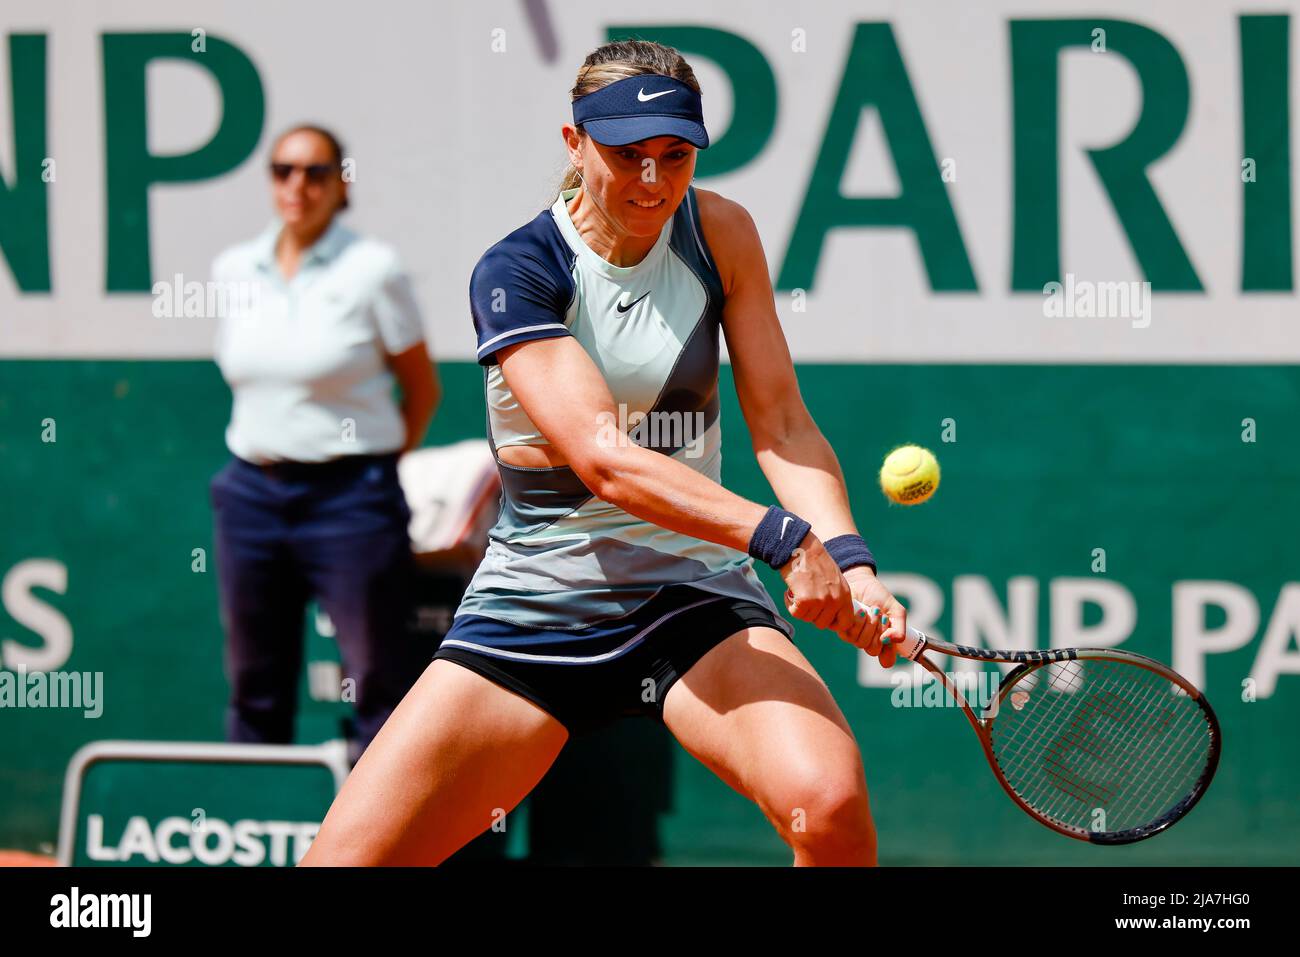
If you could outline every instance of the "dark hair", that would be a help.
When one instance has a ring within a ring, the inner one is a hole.
[[[344,160],[345,150],[340,140],[333,132],[319,125],[305,123],[296,125],[281,132],[274,140],[272,146],[272,153],[283,140],[294,133],[305,132],[311,133],[321,137],[326,141],[332,153],[335,164],[341,168]],[[340,210],[348,208],[350,204],[345,192],[338,208]]]
[[[576,100],[621,79],[642,75],[661,75],[678,80],[699,93],[700,86],[690,65],[676,49],[656,42],[636,39],[628,39],[607,43],[597,48],[586,57],[580,69],[574,86],[570,92],[571,100]],[[560,186],[561,190],[577,187],[580,181],[574,168],[570,165],[566,170]],[[586,133],[579,127],[580,134]]]

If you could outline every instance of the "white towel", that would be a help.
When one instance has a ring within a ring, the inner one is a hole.
[[[413,450],[399,460],[398,477],[411,512],[409,531],[413,552],[420,555],[457,550],[471,550],[481,557],[486,548],[488,530],[496,519],[499,508],[500,481],[497,467],[487,440],[469,439],[451,445]]]

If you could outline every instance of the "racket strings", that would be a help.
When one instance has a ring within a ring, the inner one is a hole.
[[[1095,760],[1085,768],[1080,768],[1079,774],[1090,777],[1098,772],[1097,764],[1103,762],[1115,768],[1112,777],[1123,781],[1131,778],[1132,760],[1141,751],[1132,747],[1150,728],[1155,721],[1148,720],[1135,704],[1126,701],[1109,688],[1101,688],[1096,695],[1096,711],[1117,721],[1118,732],[1113,742],[1114,748],[1110,749],[1091,731],[1092,723],[1082,726],[1078,715],[1072,723],[1075,742],[1089,741],[1094,744]],[[1115,788],[1103,787],[1099,793],[1090,794],[1094,807],[1106,807],[1115,796]],[[1147,686],[1141,694],[1143,710],[1149,703],[1153,688]],[[1062,753],[1060,765],[1068,769],[1068,756]],[[1117,753],[1119,759],[1113,760],[1107,749]],[[1123,760],[1126,754],[1130,760]]]
[[[1148,778],[1158,779],[1161,773],[1159,754],[1170,755],[1180,753],[1175,740],[1166,738],[1167,750],[1159,753],[1141,746],[1150,742],[1153,731],[1169,730],[1169,714],[1155,707],[1159,686],[1148,682],[1130,690],[1128,700],[1116,695],[1113,688],[1102,687],[1093,698],[1081,698],[1071,721],[1071,729],[1053,743],[1061,759],[1046,761],[1047,779],[1032,796],[1046,813],[1068,818],[1084,811],[1090,817],[1098,807],[1107,811],[1106,830],[1122,829],[1146,821],[1129,819],[1122,799],[1143,796],[1144,789],[1132,785],[1138,781],[1139,761],[1155,762],[1154,771]],[[1064,746],[1090,739],[1094,741],[1095,747],[1076,749],[1095,754],[1091,761],[1080,755],[1066,755]],[[1072,787],[1067,773],[1087,781],[1105,775],[1105,784],[1091,789]],[[1098,722],[1110,721],[1111,747],[1104,751],[1096,729]],[[1077,800],[1073,807],[1046,784]],[[1160,796],[1160,790],[1147,788],[1144,793],[1147,798]],[[1098,764],[1103,762],[1111,766],[1110,773]],[[1174,686],[1161,682],[1168,689]],[[1117,815],[1122,823],[1115,824]]]
[[[1008,724],[994,722],[994,740],[995,754],[1004,776],[1028,804],[1040,811],[1044,795],[1052,786],[1046,775],[1039,778],[1037,791],[1032,787],[1031,774],[1035,753],[1027,744],[1041,740],[1046,729],[1063,720],[1063,713],[1074,700],[1071,696],[1081,684],[1077,662],[1071,662],[1049,678],[1048,687],[1058,693],[1051,698],[1048,706],[1030,712],[1030,718],[1018,724],[1012,733],[1012,739],[999,745],[997,732],[1007,732]],[[1039,690],[1041,669],[1026,674],[1008,698],[1017,712],[1023,712],[1025,703],[1017,704],[1017,699],[1024,701],[1034,698]]]
[[[1078,811],[1108,805],[1114,794],[1114,787],[1097,782],[1099,762],[1110,765],[1109,780],[1112,786],[1121,775],[1117,765],[1100,747],[1078,747],[1087,732],[1080,728],[1078,709],[1068,707],[1076,703],[1071,698],[1055,697],[1054,713],[1044,712],[1039,724],[1070,721],[1072,726],[1049,743],[1044,754],[1038,759],[1028,751],[1009,772],[1023,797],[1040,812],[1079,827]],[[1079,766],[1072,768],[1068,751],[1071,746],[1080,753],[1073,755]],[[1085,754],[1091,754],[1092,759],[1085,767],[1083,763]],[[1031,775],[1035,770],[1041,771],[1035,780]]]
[[[1102,659],[1081,659],[1030,670],[1003,694],[990,734],[995,761],[1007,784],[1037,813],[1073,829],[1091,831],[1098,808],[1105,813],[1103,831],[1111,833],[1154,822],[1190,793],[1205,767],[1210,751],[1210,727],[1197,701],[1166,676],[1133,663]]]
[[[1166,750],[1164,758],[1159,761],[1155,769],[1156,773],[1171,779],[1181,777],[1187,781],[1182,795],[1176,795],[1172,804],[1189,793],[1205,767],[1209,749],[1208,742],[1209,728],[1198,708],[1197,715],[1205,726],[1201,729],[1191,728],[1185,733],[1180,741],[1176,741]],[[1158,807],[1156,803],[1164,797],[1158,790],[1150,789],[1144,794],[1136,791],[1131,797],[1130,806],[1122,804],[1116,809],[1141,820],[1146,820],[1159,815],[1169,808]]]
[[[1148,738],[1156,726],[1168,727],[1168,715],[1150,710],[1156,687],[1148,685],[1133,695],[1131,708],[1116,708],[1114,696],[1103,690],[1095,700],[1069,699],[1075,705],[1069,717],[1063,717],[1067,702],[1059,699],[1053,712],[1045,713],[1040,720],[1059,722],[1069,720],[1069,728],[1049,744],[1043,767],[1045,774],[1036,791],[1026,789],[1027,796],[1044,812],[1078,822],[1081,811],[1090,816],[1095,808],[1105,808],[1108,813],[1107,831],[1118,813],[1124,818],[1124,809],[1114,802],[1116,795],[1140,795],[1140,789],[1131,787],[1138,758],[1152,758],[1134,745]],[[1109,723],[1113,748],[1106,748],[1097,732],[1098,714]],[[1187,749],[1171,747],[1163,752],[1165,756],[1184,755]],[[1127,724],[1114,724],[1115,718],[1126,719]],[[1149,791],[1146,797],[1158,796],[1159,791]],[[1116,761],[1108,751],[1120,757]],[[1021,771],[1028,763],[1021,761]]]

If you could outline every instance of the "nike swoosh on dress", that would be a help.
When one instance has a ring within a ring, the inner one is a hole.
[[[626,312],[635,306],[635,305],[648,296],[650,291],[648,291],[625,306],[621,302],[616,304],[616,309],[621,313]]]

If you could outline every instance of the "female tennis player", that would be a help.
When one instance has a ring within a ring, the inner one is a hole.
[[[637,713],[662,721],[688,751],[759,807],[802,865],[874,865],[876,845],[859,746],[827,687],[799,650],[752,567],[757,558],[780,571],[789,613],[892,663],[895,651],[881,639],[903,637],[906,612],[876,578],[874,559],[855,529],[838,460],[804,405],[774,304],[764,251],[752,219],[739,204],[691,186],[697,150],[708,147],[698,82],[675,49],[632,40],[604,45],[587,57],[572,93],[573,121],[561,130],[573,166],[553,206],[488,249],[473,272],[469,293],[485,378],[490,437],[503,482],[503,505],[488,548],[434,660],[373,741],[334,802],[302,864],[431,864],[440,862],[508,814],[545,774],[568,737]],[[719,335],[725,335],[740,401],[759,464],[782,504],[769,506],[746,500],[720,485]],[[853,597],[881,611],[859,619]]]

